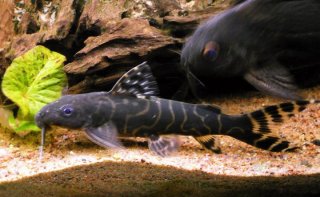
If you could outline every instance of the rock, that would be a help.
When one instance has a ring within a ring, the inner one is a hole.
[[[113,24],[120,20],[121,20],[121,16],[124,11],[125,13],[125,0],[112,1],[108,1],[92,0],[93,1],[88,1],[84,6],[83,10],[79,19],[79,23],[78,34],[81,33],[90,31],[95,33],[96,35],[100,34],[101,31],[105,31],[106,27],[107,29],[110,24]]]
[[[6,57],[6,53],[8,52],[8,47],[14,35],[14,25],[12,21],[13,16],[14,12],[14,4],[10,1],[0,1],[0,16],[1,20],[0,25],[0,76],[4,75],[5,70],[11,61]],[[1,94],[0,99],[1,100],[2,100],[1,96],[3,96]]]
[[[200,23],[206,20],[210,17],[217,14],[227,8],[229,4],[224,4],[212,7],[208,7],[202,10],[192,11],[181,13],[181,16],[165,16],[163,19],[163,28],[165,29],[169,29],[170,32],[172,36],[177,37],[185,37],[192,33],[197,27]]]
[[[21,18],[20,24],[20,28],[17,29],[18,32],[16,33],[21,34],[29,34],[36,33],[40,29],[39,25],[34,17],[31,13],[27,12],[26,13],[25,12]]]
[[[164,35],[157,29],[150,26],[147,20],[141,19],[123,19],[118,23],[108,32],[106,32],[99,36],[88,38],[85,42],[85,47],[75,54],[75,60],[65,66],[65,71],[70,74],[84,74],[89,71],[92,73],[110,66],[111,62],[120,61],[123,59],[128,59],[133,54],[139,57],[143,57],[153,50],[167,46],[176,42],[176,40],[168,36]]]
[[[73,24],[75,17],[75,11],[73,8],[75,2],[72,0],[66,0],[64,1],[46,2],[39,9],[32,12],[24,12],[18,25],[18,30],[19,34],[14,37],[10,47],[12,49],[10,54],[10,58],[13,59],[18,56],[19,56],[35,46],[41,44],[45,45],[47,41],[48,42],[60,42],[68,36]],[[34,10],[34,5],[31,4],[29,8],[24,8],[30,10]],[[35,21],[36,17],[40,20]]]
[[[14,27],[12,21],[14,9],[14,4],[10,1],[0,1],[0,8],[1,6],[0,13],[1,22],[0,25],[0,48],[2,48],[4,47],[6,43],[10,42],[11,39],[14,34]]]
[[[150,26],[147,20],[143,19],[123,19],[116,24],[108,31],[99,36],[88,38],[85,42],[85,47],[75,54],[75,60],[65,66],[65,70],[68,74],[77,75],[86,75],[85,79],[76,85],[70,87],[69,92],[76,93],[87,91],[93,86],[109,85],[124,74],[125,69],[122,66],[129,65],[132,67],[138,63],[143,61],[149,57],[152,52],[166,48],[181,42],[179,40],[163,34],[160,30]],[[105,76],[92,75],[92,74],[109,68],[109,74]]]
[[[162,1],[154,0],[133,0],[128,2],[126,6],[127,10],[123,13],[123,17],[130,18],[148,18],[161,17],[174,14],[174,12],[181,10],[181,3],[175,0],[160,0]]]

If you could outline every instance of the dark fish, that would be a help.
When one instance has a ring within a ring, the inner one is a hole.
[[[198,27],[194,33],[187,41],[183,48],[181,58],[181,64],[186,72],[189,83],[194,94],[197,94],[203,85],[197,82],[212,79],[224,79],[242,77],[253,86],[264,93],[283,98],[296,100],[300,98],[297,92],[298,87],[303,86],[309,86],[320,82],[320,8],[320,0],[250,0],[242,1],[236,1],[236,6],[235,6],[210,19]],[[207,82],[206,86],[211,86]]]
[[[201,144],[205,147],[215,152],[219,152],[219,148],[215,143],[214,135],[228,135],[259,148],[272,151],[289,151],[296,148],[287,141],[282,139],[274,133],[274,124],[282,122],[294,114],[304,109],[312,101],[303,101],[287,103],[267,107],[251,113],[242,115],[229,115],[222,113],[219,107],[213,105],[197,104],[192,104],[164,99],[156,97],[159,91],[155,80],[147,63],[142,63],[124,74],[109,92],[97,92],[74,95],[67,95],[56,101],[45,106],[41,110],[36,116],[36,123],[43,130],[42,143],[44,143],[44,135],[47,127],[51,125],[55,125],[73,129],[83,128],[85,132],[90,140],[99,145],[105,147],[122,147],[117,136],[136,136],[148,138],[149,148],[159,155],[164,156],[177,149],[179,145],[176,137],[163,136],[169,134],[193,136]]]

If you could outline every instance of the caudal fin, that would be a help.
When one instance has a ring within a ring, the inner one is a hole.
[[[292,151],[298,148],[298,147],[292,145],[287,141],[283,139],[275,133],[278,124],[283,123],[291,117],[305,109],[309,104],[320,103],[320,101],[316,100],[304,100],[300,101],[296,101],[283,103],[276,105],[268,106],[262,109],[243,115],[239,119],[239,127],[232,127],[228,130],[226,134],[259,148],[275,152],[283,152]]]

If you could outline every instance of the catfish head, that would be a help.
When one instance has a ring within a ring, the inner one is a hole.
[[[185,71],[193,73],[196,77],[229,77],[240,76],[245,72],[245,68],[248,64],[247,49],[240,44],[243,38],[239,38],[240,32],[240,28],[237,23],[238,19],[233,17],[233,11],[228,11],[212,18],[203,24],[199,26],[192,36],[187,41],[182,49],[181,60],[181,65]],[[229,29],[232,28],[232,31]]]
[[[108,104],[106,99],[99,99],[108,95],[108,92],[98,92],[96,93],[83,94],[73,95],[67,95],[60,98],[60,99],[45,106],[38,112],[35,118],[37,124],[40,128],[44,128],[48,127],[52,125],[59,126],[72,129],[77,129],[91,126],[95,126],[103,123],[108,116],[108,112],[107,107],[103,110],[96,106],[102,103]]]

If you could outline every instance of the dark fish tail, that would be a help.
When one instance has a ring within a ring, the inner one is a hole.
[[[316,100],[303,100],[301,101],[296,101],[283,103],[276,105],[268,106],[260,110],[255,111],[251,113],[246,114],[239,116],[231,116],[231,119],[236,123],[232,126],[224,128],[225,134],[259,148],[275,152],[283,152],[292,151],[298,148],[276,134],[277,125],[284,122],[296,114],[302,111],[310,104],[316,103],[320,103],[320,101]],[[222,120],[223,127],[225,124]]]

